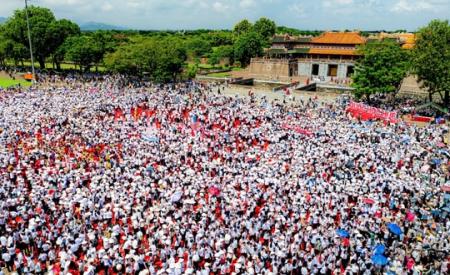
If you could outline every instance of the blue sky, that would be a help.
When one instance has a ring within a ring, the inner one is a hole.
[[[450,0],[28,0],[33,4],[47,7],[52,9],[58,18],[68,18],[79,23],[91,21],[99,22],[139,29],[187,29],[208,28],[212,29],[231,28],[239,19],[247,18],[253,21],[262,16],[271,18],[279,25],[284,25],[301,29],[313,29],[332,30],[356,29],[365,30],[384,29],[388,30],[401,29],[414,30],[426,24],[432,19],[450,19]],[[23,7],[23,0],[0,0],[0,16],[8,17],[14,9]]]

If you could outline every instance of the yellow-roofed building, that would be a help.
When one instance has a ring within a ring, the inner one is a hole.
[[[252,59],[249,69],[251,75],[259,75],[269,76],[273,75],[277,78],[294,78],[298,77],[303,78],[319,79],[325,82],[347,83],[354,71],[356,60],[361,57],[358,51],[358,47],[365,44],[370,40],[391,39],[396,39],[401,46],[405,49],[410,49],[414,47],[415,41],[415,35],[410,33],[402,33],[394,34],[382,33],[368,38],[364,37],[358,32],[325,32],[316,37],[306,36],[298,36],[280,35],[274,36],[271,47],[266,50],[266,57]]]

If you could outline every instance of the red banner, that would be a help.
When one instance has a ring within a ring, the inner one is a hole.
[[[412,119],[412,121],[419,122],[423,122],[428,123],[432,121],[433,119],[432,117],[418,116],[413,116]]]
[[[360,118],[360,119],[365,121],[370,120],[380,120],[387,121],[393,123],[397,123],[398,121],[397,117],[397,113],[396,111],[390,112],[382,109],[369,106],[361,103],[351,102],[347,108],[347,112],[351,113],[353,117],[355,117]]]
[[[282,126],[283,129],[288,130],[292,130],[296,132],[297,133],[308,136],[312,136],[313,134],[312,132],[302,128],[298,126],[293,125],[289,125],[286,123],[285,122]]]

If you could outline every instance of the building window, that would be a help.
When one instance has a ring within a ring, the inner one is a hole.
[[[354,73],[354,66],[348,66],[347,69],[347,77],[351,77]]]
[[[313,64],[312,66],[312,70],[311,75],[315,76],[319,75],[319,64]]]
[[[332,64],[328,65],[328,76],[332,77],[336,77],[337,75],[338,65],[330,65]]]

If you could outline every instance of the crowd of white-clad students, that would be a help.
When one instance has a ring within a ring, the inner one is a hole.
[[[449,274],[450,222],[444,209],[446,196],[442,189],[450,178],[447,168],[449,160],[445,137],[449,133],[445,124],[421,128],[403,123],[363,122],[349,116],[344,107],[315,100],[290,99],[284,104],[251,97],[242,98],[223,95],[221,85],[190,82],[166,85],[126,83],[126,78],[111,76],[101,80],[53,80],[24,91],[0,91],[0,274],[209,274]]]

